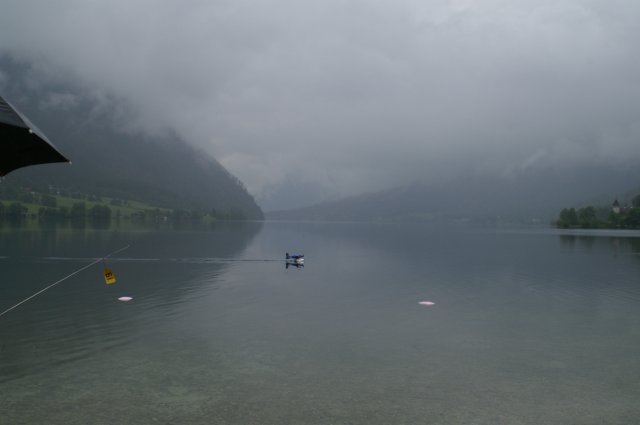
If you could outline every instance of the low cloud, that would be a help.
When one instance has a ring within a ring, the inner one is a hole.
[[[500,174],[550,161],[603,161],[637,158],[640,129],[640,58],[636,53],[640,30],[636,23],[640,5],[628,1],[580,0],[533,1],[479,0],[437,1],[402,0],[395,2],[334,0],[301,2],[291,0],[245,1],[139,1],[133,2],[27,1],[9,0],[0,17],[0,52],[34,63],[34,80],[69,81],[95,93],[126,101],[136,118],[132,125],[149,132],[171,130],[214,155],[253,192],[267,209],[293,206],[472,169]],[[62,93],[46,100],[49,107],[63,106],[74,99]],[[302,187],[317,199],[299,195]]]

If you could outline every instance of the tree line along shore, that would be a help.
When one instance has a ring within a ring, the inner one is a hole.
[[[220,220],[241,220],[246,219],[241,211],[217,211],[214,207],[206,211],[176,208],[165,208],[149,205],[138,201],[103,197],[78,192],[42,193],[23,188],[5,187],[0,187],[0,221],[6,221],[37,220],[43,222],[89,221],[93,223],[125,220],[140,224],[194,222],[204,222]]]
[[[571,228],[594,229],[640,229],[640,194],[631,199],[630,205],[621,205],[617,199],[609,206],[600,207],[588,206],[577,208],[566,208],[562,209],[556,222],[556,227],[566,229]]]

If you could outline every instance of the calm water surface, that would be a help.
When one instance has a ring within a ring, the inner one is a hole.
[[[412,225],[247,223],[218,226],[208,231],[154,232],[0,230],[0,311],[104,255],[130,243],[131,247],[106,262],[119,279],[115,285],[105,286],[100,265],[87,269],[0,318],[0,424],[564,424],[640,424],[640,232],[564,232],[547,229],[502,229],[442,228]],[[284,251],[305,253],[307,263],[303,269],[284,268]],[[116,300],[123,295],[134,297],[128,304]],[[433,306],[418,305],[423,299],[435,302]]]

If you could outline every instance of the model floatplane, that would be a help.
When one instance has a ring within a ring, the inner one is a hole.
[[[302,254],[295,254],[291,255],[287,252],[285,256],[287,265],[304,266],[304,255]]]

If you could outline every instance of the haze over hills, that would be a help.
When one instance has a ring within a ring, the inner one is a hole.
[[[568,206],[595,205],[607,205],[617,198],[622,199],[634,190],[639,189],[640,171],[630,163],[624,164],[568,166],[556,167],[548,166],[530,169],[510,176],[467,175],[442,181],[417,183],[297,209],[266,212],[266,218],[277,220],[372,220],[395,221],[401,220],[430,221],[454,221],[459,220],[488,223],[547,223],[556,218],[560,209]]]
[[[44,74],[33,71],[31,63],[0,56],[0,92],[30,117],[73,162],[72,166],[56,164],[25,168],[11,173],[3,184],[30,184],[41,187],[57,186],[66,189],[125,199],[137,199],[160,207],[212,210],[239,217],[262,219],[262,211],[240,181],[211,156],[195,148],[192,139],[188,143],[169,125],[150,129],[139,125],[136,110],[127,101],[100,90],[73,83],[67,78],[39,79]],[[584,147],[573,149],[571,144],[561,144],[560,148],[542,150],[525,161],[508,161],[509,157],[480,152],[479,148],[469,148],[455,159],[437,165],[411,155],[406,178],[413,174],[415,183],[392,187],[379,185],[384,179],[377,179],[368,193],[287,211],[272,211],[266,215],[271,219],[329,220],[468,220],[486,222],[550,222],[562,207],[590,204],[606,204],[639,187],[640,175],[633,152],[614,144],[593,148],[593,155]],[[298,205],[323,197],[321,185],[315,185],[302,179],[292,179],[284,197],[273,196],[270,209],[289,204],[293,197]],[[393,141],[388,143],[390,153],[384,162],[377,162],[381,175],[394,175],[407,160],[392,154]],[[328,172],[335,186],[348,185],[347,180]],[[359,155],[366,156],[368,151],[363,149]],[[168,96],[166,102],[178,102]]]
[[[410,1],[374,2],[364,0],[301,2],[278,0],[191,3],[187,9],[171,2],[130,2],[124,7],[104,8],[101,3],[61,1],[51,2],[5,2],[0,19],[0,54],[30,65],[9,71],[0,66],[0,86],[12,88],[17,75],[29,92],[10,96],[20,107],[23,95],[36,99],[35,110],[48,113],[61,107],[71,111],[85,100],[85,119],[104,120],[106,110],[118,131],[137,139],[178,138],[209,153],[243,182],[265,210],[284,210],[410,185],[416,181],[434,191],[450,192],[457,202],[472,198],[457,181],[487,180],[489,193],[501,178],[527,180],[551,166],[559,170],[617,167],[616,162],[639,161],[640,57],[637,53],[640,27],[636,22],[640,2],[576,1]],[[536,196],[553,192],[555,188],[540,187]],[[605,192],[620,190],[613,183]],[[600,192],[596,186],[588,199]]]
[[[211,156],[190,146],[172,132],[160,128],[156,134],[149,134],[136,129],[125,103],[69,84],[64,86],[30,81],[29,65],[0,57],[0,68],[4,77],[0,80],[0,89],[4,96],[31,119],[72,162],[72,166],[61,164],[42,165],[17,170],[8,175],[3,184],[28,184],[43,188],[52,186],[95,195],[138,200],[161,207],[191,209],[216,212],[240,218],[259,219],[263,217],[262,211],[242,183]]]

